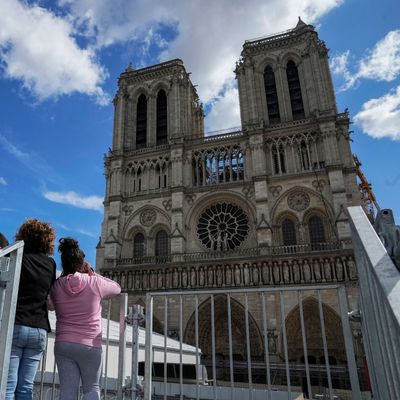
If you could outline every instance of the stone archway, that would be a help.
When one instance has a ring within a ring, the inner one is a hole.
[[[320,321],[318,300],[313,297],[309,297],[303,301],[303,311],[307,345],[308,358],[311,363],[324,364],[324,355]],[[346,364],[346,358],[344,340],[340,316],[329,306],[323,303],[323,313],[324,317],[326,338],[330,363],[335,364]],[[299,306],[297,305],[288,315],[285,322],[286,326],[288,346],[288,351],[289,359],[293,361],[304,362],[304,354],[302,338]]]
[[[215,352],[218,359],[222,359],[229,360],[229,342],[228,325],[227,296],[223,295],[216,295],[214,299],[215,333],[216,338],[215,347]],[[233,358],[237,360],[247,360],[245,317],[245,311],[243,306],[236,300],[231,298],[231,316],[232,338],[232,348]],[[199,331],[199,346],[204,357],[211,359],[212,355],[211,304],[211,300],[208,299],[200,305],[198,313],[199,323],[198,327]],[[262,336],[254,319],[249,312],[249,331],[251,354],[252,359],[263,356],[263,343]],[[195,345],[195,313],[193,313],[187,324],[184,336],[185,343]]]

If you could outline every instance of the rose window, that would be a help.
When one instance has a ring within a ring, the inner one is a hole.
[[[213,205],[206,209],[200,216],[197,226],[197,233],[200,240],[205,247],[212,250],[232,250],[240,246],[248,234],[249,230],[249,225],[248,218],[244,211],[238,206],[226,202]]]

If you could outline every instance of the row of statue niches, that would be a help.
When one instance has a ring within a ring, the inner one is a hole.
[[[121,283],[122,288],[136,290],[183,288],[216,287],[238,287],[260,285],[274,285],[352,281],[357,279],[356,265],[352,256],[344,257],[317,258],[297,260],[273,261],[258,263],[246,263],[230,265],[220,265],[192,267],[181,267],[161,269],[145,269],[126,272],[110,271],[104,274]]]

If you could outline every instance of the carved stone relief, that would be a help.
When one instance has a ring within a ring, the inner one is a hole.
[[[287,202],[289,207],[293,210],[298,211],[302,211],[304,210],[309,206],[310,202],[310,198],[307,193],[301,192],[295,192],[288,196]]]
[[[155,210],[151,209],[147,209],[147,210],[142,211],[140,215],[140,221],[143,226],[145,226],[149,227],[153,225],[156,219],[156,214]]]

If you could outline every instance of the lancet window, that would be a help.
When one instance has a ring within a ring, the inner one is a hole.
[[[192,160],[193,184],[196,186],[202,186],[211,185],[244,180],[244,154],[239,144],[235,146],[230,146],[197,151],[193,153]]]
[[[169,252],[169,241],[167,232],[165,230],[161,230],[157,232],[155,239],[155,256],[158,257],[164,257],[168,256]]]
[[[146,147],[147,143],[147,100],[144,94],[139,96],[137,104],[136,128],[136,147],[137,149],[141,148]]]
[[[325,167],[325,163],[323,160],[323,155],[318,143],[318,136],[313,132],[291,135],[282,135],[275,137],[271,137],[267,138],[266,143],[269,153],[268,167],[271,174],[276,175],[287,173],[295,173],[303,171],[317,170]]]
[[[170,167],[169,158],[161,156],[156,159],[150,159],[138,162],[137,161],[129,163],[125,171],[126,177],[124,190],[127,195],[132,195],[161,191],[167,189],[169,184],[169,179]]]
[[[266,66],[264,70],[264,84],[267,104],[268,114],[270,124],[279,123],[280,121],[280,116],[278,98],[276,85],[275,76],[274,72],[271,66]]]
[[[295,223],[290,219],[286,218],[282,223],[281,227],[282,231],[282,241],[283,245],[296,245],[296,232]]]
[[[308,223],[310,241],[311,245],[315,246],[326,241],[325,236],[324,225],[322,220],[321,217],[317,216],[318,215],[314,215],[309,218]]]
[[[168,121],[167,100],[167,96],[165,90],[159,90],[157,97],[156,120],[157,118],[156,125],[156,145],[168,144]]]
[[[273,168],[274,174],[280,174],[285,173],[287,172],[286,163],[286,155],[284,146],[281,144],[273,144],[271,152],[272,152]]]
[[[294,62],[291,59],[287,64],[286,72],[290,98],[292,111],[292,115],[294,120],[303,119],[305,116],[301,90],[299,77],[297,68]]]
[[[133,253],[134,258],[140,258],[144,256],[145,256],[145,238],[143,234],[141,233],[137,233],[134,237],[133,249],[134,255]]]

